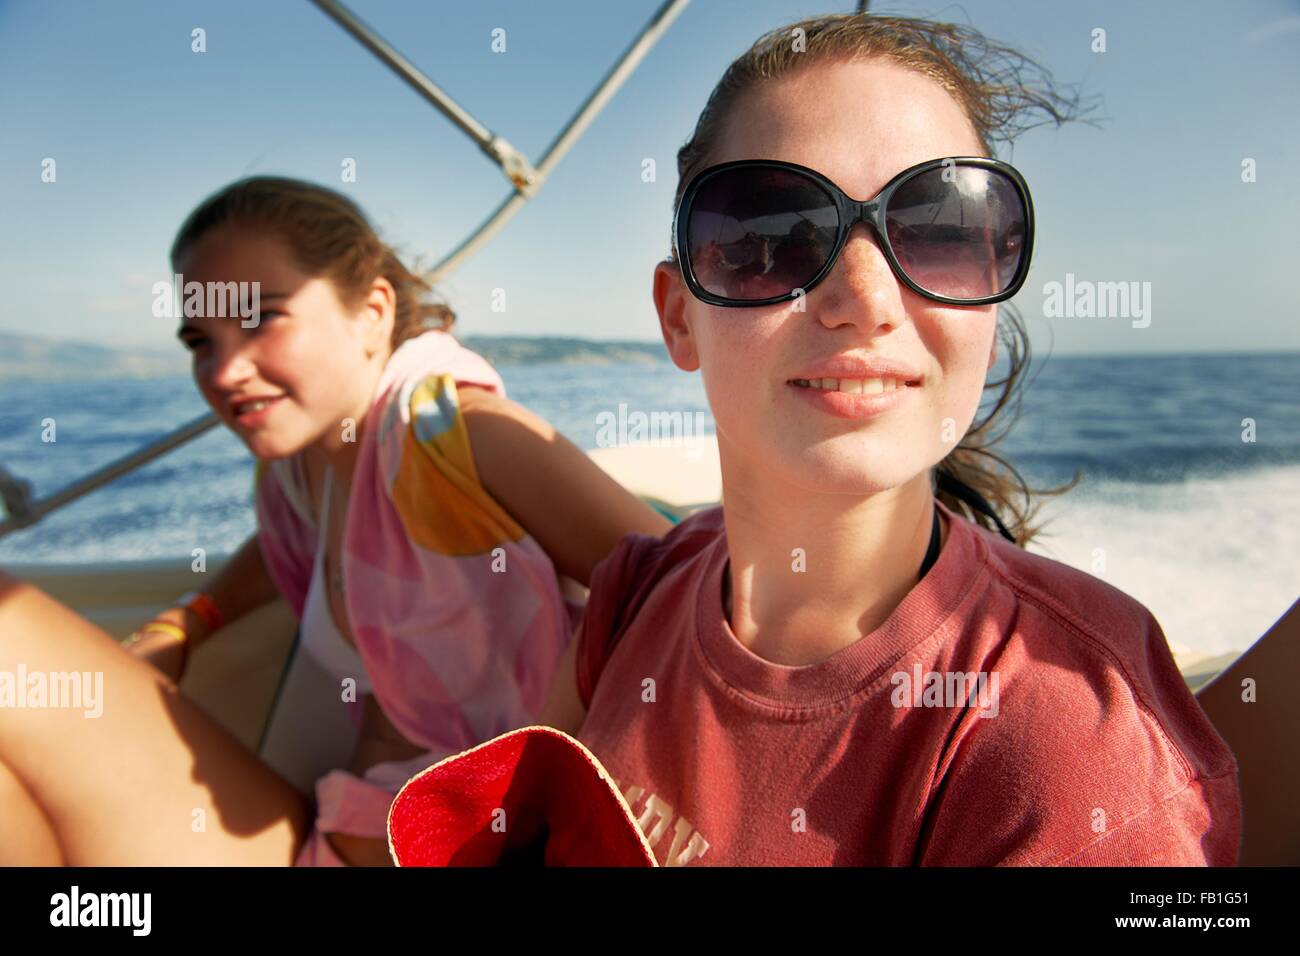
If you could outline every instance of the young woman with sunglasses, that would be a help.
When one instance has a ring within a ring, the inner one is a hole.
[[[0,863],[94,865],[388,865],[385,823],[393,794],[411,775],[442,758],[532,720],[542,704],[578,610],[564,600],[557,572],[585,585],[595,564],[630,530],[660,535],[670,524],[616,483],[547,424],[506,398],[499,375],[447,331],[454,316],[380,238],[350,199],[314,184],[276,177],[255,177],[226,186],[194,209],[172,245],[172,265],[189,283],[259,283],[261,307],[256,323],[239,317],[186,316],[180,328],[200,393],[256,457],[258,531],[194,598],[163,612],[133,635],[128,654],[106,633],[36,589],[0,573],[0,672],[102,672],[105,702],[98,719],[61,709],[0,709]],[[299,651],[314,656],[340,683],[333,705],[349,707],[359,729],[351,760],[320,778],[309,800],[175,689],[192,644],[279,594],[302,620]]]
[[[962,27],[893,17],[841,15],[806,20],[768,33],[726,70],[680,156],[672,258],[655,267],[654,296],[666,345],[679,368],[700,371],[718,429],[724,504],[689,517],[661,539],[630,534],[596,570],[579,637],[562,663],[542,720],[576,735],[609,770],[662,865],[1111,865],[1235,863],[1241,825],[1235,759],[1183,683],[1155,617],[1137,601],[1092,576],[1024,549],[1036,530],[1015,499],[1031,491],[989,451],[991,423],[1010,399],[1024,365],[1024,328],[1004,310],[1012,374],[986,385],[997,356],[999,308],[1025,282],[1034,236],[1032,205],[1025,179],[991,150],[1034,107],[1061,121],[1066,100],[1020,82],[1030,62]],[[985,388],[1004,387],[992,415],[973,425]]]

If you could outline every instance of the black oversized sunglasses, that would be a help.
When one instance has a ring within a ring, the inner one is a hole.
[[[1020,173],[1007,163],[983,157],[952,157],[923,162],[901,171],[872,200],[854,201],[822,173],[796,164],[772,160],[741,160],[708,167],[689,180],[673,220],[674,251],[689,289],[700,300],[717,306],[750,307],[789,301],[809,292],[830,273],[854,225],[861,220],[874,230],[892,270],[909,289],[931,300],[954,305],[981,305],[1010,299],[1026,281],[1033,243],[1033,209],[1028,187]]]

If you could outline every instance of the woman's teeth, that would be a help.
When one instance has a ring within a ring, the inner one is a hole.
[[[243,404],[237,407],[236,414],[243,414],[260,411],[271,404],[273,400],[262,400]]]
[[[816,388],[824,390],[838,391],[851,394],[874,394],[893,391],[897,389],[907,387],[908,383],[902,380],[877,378],[869,379],[845,379],[823,378],[821,379],[794,379],[794,384],[801,387]]]

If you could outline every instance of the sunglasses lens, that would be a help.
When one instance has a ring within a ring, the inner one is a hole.
[[[893,252],[906,276],[927,292],[955,299],[976,299],[999,294],[1011,287],[1026,255],[1027,211],[1015,182],[1000,171],[971,166],[951,166],[925,171],[902,184],[891,196],[886,211],[887,232]]]
[[[839,216],[834,199],[816,182],[793,171],[770,167],[742,167],[712,175],[696,192],[690,206],[686,228],[687,254],[697,282],[709,293],[738,302],[757,301],[786,295],[797,288],[804,288],[825,265],[836,243]]]

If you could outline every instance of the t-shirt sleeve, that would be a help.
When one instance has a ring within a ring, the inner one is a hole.
[[[1182,790],[1117,827],[1098,834],[1096,840],[1075,854],[1051,862],[1064,866],[1230,866],[1236,864],[1236,846],[1215,836],[1215,820],[1231,816],[1237,796],[1236,774],[1228,774],[1211,780],[1198,779],[1191,782]]]
[[[933,797],[922,828],[917,862],[923,865],[991,866],[996,865],[1230,866],[1236,864],[1240,827],[1240,806],[1235,763],[1179,677],[1154,618],[1140,626],[1124,657],[1106,653],[1085,634],[1050,630],[1032,608],[1023,606],[1018,636],[991,668],[1002,678],[996,716],[966,715],[940,759]]]
[[[640,569],[649,551],[660,539],[633,532],[625,535],[608,555],[593,569],[588,597],[581,620],[576,655],[576,676],[578,692],[584,708],[589,709],[596,684],[617,639],[630,621],[634,611],[628,601],[640,575]]]
[[[1059,765],[1041,774],[1023,771],[1008,754],[984,764],[984,780],[962,779],[952,782],[918,862],[926,866],[1231,866],[1236,863],[1239,833],[1236,773],[1210,779],[1194,778],[1174,793],[1132,810],[1133,791],[1145,789],[1146,782],[1120,765],[1105,766],[1083,751],[1061,754]]]

